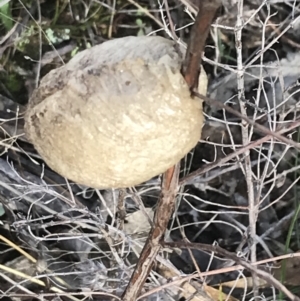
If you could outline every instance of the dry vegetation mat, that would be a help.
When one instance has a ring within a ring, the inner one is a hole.
[[[299,168],[300,133],[299,98],[300,58],[300,2],[296,0],[225,0],[221,1],[181,0],[70,0],[0,0],[0,300],[177,300],[299,300],[300,292]]]

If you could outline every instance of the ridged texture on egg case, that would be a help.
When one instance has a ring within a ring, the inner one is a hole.
[[[129,187],[142,183],[163,172],[176,163],[195,146],[200,138],[203,121],[202,104],[200,100],[191,98],[188,87],[180,71],[183,55],[174,42],[160,37],[126,37],[109,41],[86,50],[78,54],[65,65],[48,73],[42,80],[39,88],[35,90],[30,100],[25,117],[25,132],[41,156],[50,167],[58,173],[78,183],[97,188]],[[206,95],[206,76],[202,68],[199,92]]]

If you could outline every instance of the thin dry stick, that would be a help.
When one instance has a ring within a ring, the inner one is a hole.
[[[110,18],[110,22],[108,32],[108,38],[111,39],[113,30],[113,25],[114,19],[116,12],[116,0],[113,0],[112,9]]]
[[[290,299],[293,301],[300,301],[300,298],[295,295],[291,292],[281,283],[270,274],[267,272],[258,268],[250,263],[247,262],[233,253],[226,250],[218,246],[215,246],[199,243],[175,242],[164,243],[164,246],[170,248],[187,248],[200,250],[209,252],[213,252],[234,261],[251,272],[255,274],[262,279],[272,286],[273,286],[282,292]]]
[[[249,235],[252,242],[250,248],[250,253],[251,263],[256,262],[256,243],[255,239],[256,235],[256,223],[258,215],[258,198],[255,197],[254,192],[254,186],[253,182],[251,161],[250,154],[250,150],[246,150],[244,158],[245,178],[247,186],[248,203],[249,213],[248,212],[249,220],[249,229],[250,227]],[[244,100],[245,98],[244,75],[242,53],[242,33],[244,20],[243,19],[243,0],[239,0],[237,6],[236,30],[235,31],[235,40],[237,56],[237,79],[238,99],[240,106],[241,113],[243,116],[247,116],[246,104]],[[241,122],[242,126],[241,128],[243,145],[247,145],[251,139],[249,136],[249,125],[243,118]],[[257,274],[255,271],[256,267],[253,267],[254,273],[252,271],[253,285],[253,293],[255,300],[257,300],[258,294],[258,281]]]
[[[154,218],[154,225],[151,230],[140,256],[139,260],[127,287],[122,297],[123,301],[135,301],[139,295],[146,280],[152,268],[155,259],[161,247],[160,243],[163,239],[169,221],[174,211],[175,207],[176,193],[177,195],[180,165],[179,164],[167,170],[163,176],[161,193]],[[200,6],[199,11],[194,25],[191,31],[191,35],[187,51],[185,60],[182,67],[182,73],[191,91],[197,87],[200,70],[200,66],[205,43],[208,35],[210,26],[216,12],[221,3],[220,0],[210,1],[212,0],[202,0]]]
[[[193,274],[187,276],[183,275],[179,278],[178,278],[160,286],[150,290],[146,293],[140,296],[138,299],[139,300],[165,289],[169,289],[174,285],[179,286],[177,285],[182,285],[182,283],[186,282],[199,277],[198,274],[193,273]],[[208,276],[219,275],[221,274],[239,270],[244,268],[243,266],[239,264],[240,265],[230,266],[225,267],[215,270],[208,271],[204,272],[200,272],[202,277]],[[277,261],[278,260],[291,258],[296,257],[300,257],[300,253],[292,253],[284,255],[283,255],[276,257],[262,260],[255,263],[253,265],[257,266],[259,265]],[[209,247],[212,248],[211,244]]]
[[[159,27],[164,28],[164,24],[161,22],[150,13],[148,9],[145,8],[136,2],[137,1],[131,0],[127,0],[127,1],[135,6],[142,12],[147,16],[153,20],[155,22],[156,22]]]
[[[41,286],[46,287],[46,286],[45,282],[39,279],[37,279],[20,271],[14,269],[0,264],[0,270],[3,270],[14,275],[18,276],[18,277],[26,279]],[[48,289],[51,291],[59,293],[63,293],[63,290],[57,287],[53,286],[52,286]],[[80,301],[80,300],[73,296],[70,296],[71,299],[75,301]]]
[[[176,34],[175,27],[171,16],[169,7],[168,0],[164,0],[163,2],[165,7],[167,16],[169,23],[169,25],[172,37],[177,40],[178,38]]]
[[[270,140],[274,137],[273,135],[269,134],[255,141],[250,142],[248,145],[242,147],[236,151],[230,154],[223,158],[221,158],[217,160],[198,169],[184,177],[179,181],[179,185],[183,185],[191,182],[201,175],[217,167],[221,166],[232,159],[239,155],[244,153],[246,148],[247,149],[252,149]],[[272,133],[280,134],[291,131],[292,130],[300,126],[300,120],[297,120],[289,125],[288,127]]]
[[[278,132],[276,132],[272,131],[253,120],[244,115],[219,101],[213,99],[203,95],[196,92],[193,92],[194,95],[202,99],[208,104],[209,104],[213,105],[225,110],[230,113],[240,118],[249,124],[252,125],[260,132],[267,135],[270,135],[285,144],[290,145],[294,147],[298,150],[300,150],[300,143],[298,143],[290,139],[283,136]]]

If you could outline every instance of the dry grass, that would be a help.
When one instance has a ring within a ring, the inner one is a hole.
[[[153,213],[160,190],[160,179],[154,179],[140,186],[124,190],[104,191],[94,190],[71,183],[48,169],[24,137],[22,119],[23,106],[42,76],[67,61],[78,51],[114,37],[142,34],[160,34],[177,40],[181,43],[187,42],[195,14],[195,6],[187,0],[179,1],[122,1],[2,1],[0,5],[0,89],[1,111],[0,204],[0,297],[15,299],[63,299],[82,300],[88,298],[103,300],[118,300],[126,287],[152,224]],[[260,299],[277,300],[294,297],[300,284],[299,243],[299,159],[297,143],[284,143],[270,135],[263,134],[243,119],[214,105],[205,107],[206,122],[200,144],[182,160],[179,190],[175,212],[165,237],[166,242],[182,242],[172,253],[171,244],[166,244],[156,259],[157,264],[150,274],[139,299],[146,300],[230,300]],[[299,139],[299,79],[300,70],[298,54],[300,6],[299,1],[223,1],[223,10],[213,25],[203,60],[205,68],[210,77],[209,96],[225,104],[266,128],[298,143]],[[283,255],[293,253],[294,259]],[[17,111],[16,101],[20,103]]]

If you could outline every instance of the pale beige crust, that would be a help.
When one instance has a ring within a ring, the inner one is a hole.
[[[174,42],[160,37],[128,37],[109,41],[79,53],[66,65],[51,72],[45,76],[31,98],[25,117],[25,130],[28,137],[47,164],[58,173],[78,183],[97,188],[128,187],[142,183],[163,172],[176,163],[195,146],[200,138],[203,121],[202,104],[198,99],[192,99],[187,86],[180,72],[182,56]],[[203,76],[201,93],[206,94],[206,76],[202,71]]]

